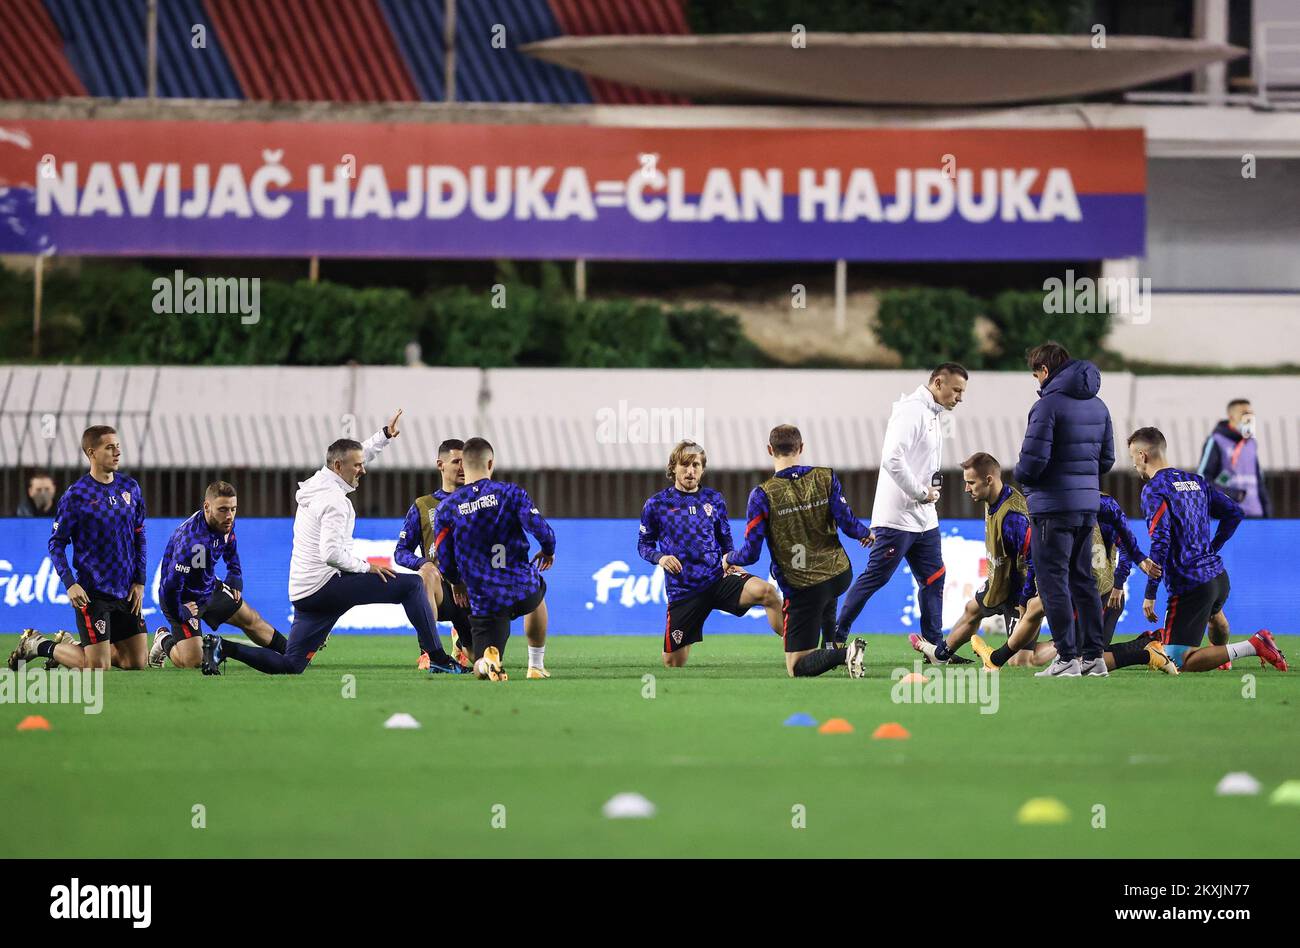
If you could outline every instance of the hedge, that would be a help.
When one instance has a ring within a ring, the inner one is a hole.
[[[1092,3],[1088,0],[929,0],[923,3],[892,0],[794,0],[689,0],[685,10],[694,33],[789,32],[794,24],[802,24],[811,32],[883,32],[916,31],[1016,33],[1084,33],[1092,23]]]
[[[939,362],[956,361],[969,368],[979,368],[984,364],[975,330],[976,320],[983,308],[979,300],[960,289],[913,288],[887,291],[882,294],[876,322],[875,333],[880,342],[900,355],[905,368],[931,367]]]
[[[356,288],[325,282],[261,280],[259,320],[246,326],[239,315],[156,314],[153,281],[160,275],[140,267],[85,266],[79,273],[56,271],[45,282],[41,347],[43,360],[98,364],[331,365],[354,361],[365,364],[402,364],[410,341],[419,340],[426,364],[491,367],[528,366],[729,367],[761,366],[769,363],[743,333],[736,317],[710,307],[679,307],[626,299],[577,301],[565,288],[558,266],[543,265],[539,286],[522,281],[512,266],[502,264],[498,288],[448,287],[416,297],[398,288]],[[30,351],[32,276],[0,269],[0,334],[8,358],[24,358]]]

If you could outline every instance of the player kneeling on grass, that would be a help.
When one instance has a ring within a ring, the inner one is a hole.
[[[78,647],[65,632],[48,641],[32,628],[24,631],[8,663],[15,671],[19,662],[41,658],[63,667],[138,670],[147,667],[147,633],[141,615],[146,570],[145,507],[138,483],[120,472],[121,445],[114,428],[107,426],[91,426],[82,433],[82,449],[91,471],[72,484],[59,500],[48,548],[52,565],[67,590],[69,600],[76,612],[76,625],[81,641]],[[70,542],[74,548],[73,569],[69,568],[65,549]]]
[[[801,464],[804,447],[800,431],[794,425],[781,425],[771,430],[767,451],[773,457],[774,475],[751,492],[747,505],[745,539],[740,549],[722,556],[722,567],[751,565],[757,560],[765,538],[772,556],[771,571],[783,595],[781,631],[789,677],[813,677],[845,664],[850,678],[863,678],[866,642],[855,637],[846,648],[819,648],[819,636],[834,640],[838,599],[852,583],[852,567],[838,537],[838,529],[867,547],[871,531],[857,519],[847,501],[837,475],[829,468]]]
[[[782,623],[780,594],[770,584],[735,567],[724,567],[723,556],[734,550],[725,501],[720,492],[700,486],[708,458],[698,443],[683,440],[675,446],[668,461],[667,477],[674,483],[645,501],[639,529],[638,552],[645,561],[664,567],[668,604],[663,645],[663,662],[666,667],[684,667],[692,645],[703,640],[703,625],[709,613],[716,609],[741,617],[754,605],[764,606],[771,629],[779,635]]]
[[[326,464],[298,487],[288,591],[295,614],[284,653],[233,641],[211,634],[203,635],[203,674],[220,675],[220,664],[228,657],[268,674],[302,674],[341,617],[354,606],[383,603],[402,604],[422,647],[431,657],[430,672],[461,673],[461,669],[442,648],[436,629],[436,621],[422,577],[412,574],[397,574],[387,567],[371,563],[352,552],[355,511],[348,495],[358,487],[367,465],[397,436],[401,413],[400,409],[385,427],[362,443],[347,438],[336,441],[327,448]]]
[[[1269,631],[1262,629],[1245,641],[1200,647],[1211,616],[1221,613],[1230,591],[1229,578],[1219,553],[1245,516],[1239,504],[1199,475],[1175,468],[1165,460],[1166,439],[1157,428],[1147,427],[1136,430],[1128,439],[1129,454],[1139,475],[1146,481],[1140,496],[1151,539],[1151,559],[1161,566],[1169,594],[1164,629],[1112,647],[1116,668],[1140,660],[1138,652],[1158,636],[1171,660],[1169,673],[1212,671],[1226,662],[1252,655],[1282,671],[1287,671],[1286,661]],[[1160,580],[1152,576],[1147,584],[1142,611],[1148,620],[1156,622],[1155,597]],[[1220,521],[1211,538],[1211,518]]]
[[[463,446],[464,484],[439,504],[434,519],[434,554],[444,577],[453,585],[453,596],[461,608],[468,607],[472,640],[473,670],[480,679],[508,680],[502,662],[512,620],[523,617],[528,647],[527,679],[550,678],[544,664],[548,612],[545,600],[546,585],[540,574],[553,566],[556,539],[554,532],[522,486],[492,479],[495,451],[484,438],[470,438]],[[541,550],[530,560],[527,533],[537,538]]]
[[[441,486],[432,493],[417,498],[408,510],[394,550],[394,559],[398,564],[422,575],[432,600],[436,617],[452,623],[452,654],[462,667],[469,668],[471,664],[468,652],[472,639],[468,611],[456,602],[451,585],[441,573],[434,559],[434,521],[438,505],[464,484],[463,453],[464,443],[458,439],[447,439],[439,445],[436,461]],[[428,654],[421,650],[417,663],[419,669],[428,669],[430,660]]]
[[[283,654],[288,640],[261,617],[242,597],[242,573],[234,529],[237,506],[236,489],[226,481],[215,481],[207,487],[202,509],[180,524],[172,534],[163,557],[159,595],[161,612],[171,626],[157,629],[149,658],[150,667],[161,668],[168,657],[177,668],[200,668],[202,661],[201,621],[215,631],[226,622],[242,630],[257,644]],[[215,565],[223,559],[227,567],[224,582],[216,579]]]

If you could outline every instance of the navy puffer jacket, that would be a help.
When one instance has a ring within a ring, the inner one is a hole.
[[[1040,391],[1040,398],[1029,413],[1027,428],[1014,476],[1026,490],[1030,515],[1085,511],[1096,512],[1099,506],[1099,476],[1112,468],[1115,460],[1114,437],[1111,418],[1107,406],[1097,395],[1101,381],[1100,370],[1087,360],[1071,360],[1059,367],[1046,381]]]

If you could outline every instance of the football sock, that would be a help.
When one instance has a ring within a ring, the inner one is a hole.
[[[1249,640],[1244,640],[1239,642],[1226,645],[1229,660],[1234,660],[1258,654],[1257,653],[1254,644]]]
[[[1006,664],[1015,653],[1004,644],[993,651],[991,658],[992,663],[996,666],[1001,667]]]
[[[267,647],[276,652],[282,655],[285,653],[287,646],[287,640],[285,636],[277,630],[273,630],[273,635],[271,641]]]
[[[48,659],[52,658],[56,643],[52,641],[46,640],[38,644],[37,649],[37,655],[42,658]]]
[[[163,640],[162,646],[165,656],[170,658],[170,654],[176,643],[176,638],[174,634],[168,633]]]
[[[537,647],[530,646],[527,647],[528,653],[528,667],[533,668],[544,668],[544,660],[545,646]]]
[[[936,659],[942,662],[949,660],[952,656],[952,652],[947,645],[945,641],[940,641],[935,647],[935,653]]]
[[[794,667],[794,677],[813,677],[818,676],[834,668],[845,664],[847,657],[847,649],[834,648],[813,650],[798,660]]]
[[[1124,642],[1113,644],[1110,649],[1116,669],[1139,665],[1148,664],[1150,659],[1145,646],[1152,640],[1145,636],[1139,636],[1138,638]]]

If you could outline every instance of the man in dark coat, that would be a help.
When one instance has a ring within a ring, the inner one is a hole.
[[[1100,370],[1091,362],[1073,359],[1059,343],[1047,342],[1028,352],[1028,365],[1040,386],[1039,399],[1030,412],[1015,477],[1026,492],[1031,523],[1031,551],[1039,593],[1057,651],[1057,659],[1037,677],[1105,676],[1102,605],[1092,571],[1093,535],[1099,503],[1099,476],[1112,468],[1115,460],[1114,437],[1109,409],[1097,396],[1101,381]]]

